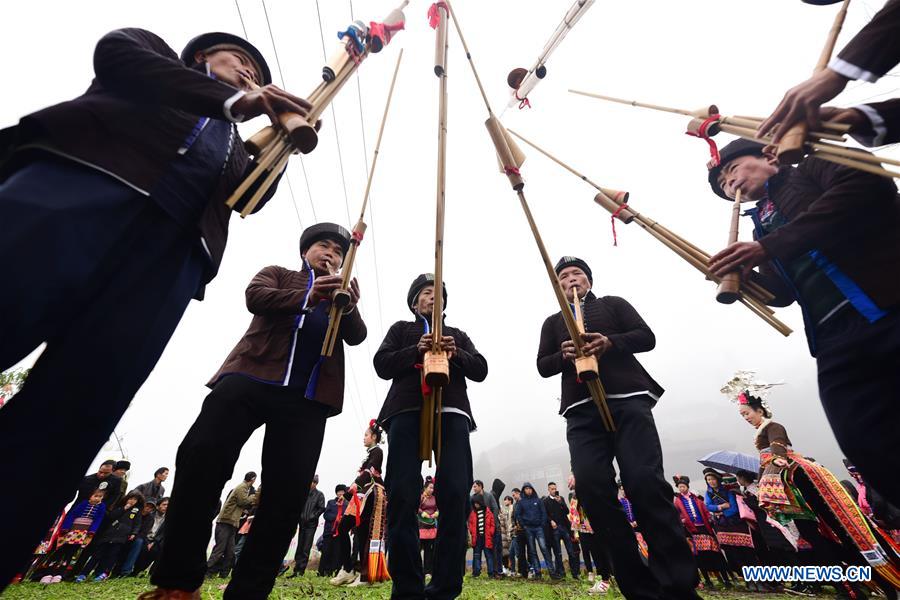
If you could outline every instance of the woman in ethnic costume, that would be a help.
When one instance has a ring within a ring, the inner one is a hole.
[[[793,521],[802,538],[812,546],[819,564],[871,565],[874,581],[892,598],[900,587],[900,555],[874,531],[867,519],[839,481],[828,469],[794,451],[784,426],[772,420],[772,414],[762,397],[754,394],[768,389],[771,385],[752,383],[752,373],[741,372],[721,390],[737,402],[739,412],[746,422],[756,429],[755,445],[760,454],[760,478],[758,492],[759,505],[781,523]],[[819,531],[819,521],[841,542],[837,545],[823,537]],[[845,585],[839,592],[849,592]]]
[[[437,520],[439,516],[436,499],[434,495],[434,479],[430,476],[426,478],[418,511],[418,515],[420,546],[423,553],[423,567],[425,575],[429,576],[433,574],[434,553],[435,541],[437,534]]]
[[[740,572],[743,566],[759,564],[750,528],[747,522],[741,518],[738,502],[734,491],[722,485],[723,475],[714,469],[706,468],[703,472],[708,487],[704,497],[705,505],[711,516],[713,528],[716,532],[717,539],[726,556],[729,568],[733,571]],[[748,589],[754,590],[756,586],[748,582]]]
[[[348,504],[337,525],[337,554],[341,570],[330,582],[335,585],[361,585],[365,583],[373,584],[389,579],[385,560],[384,541],[387,499],[381,474],[384,453],[379,446],[383,432],[381,427],[373,418],[364,434],[363,442],[368,454],[358,470],[358,476],[347,492]],[[349,536],[351,530],[354,534],[352,551]],[[357,573],[356,564],[360,567]]]
[[[732,588],[732,583],[729,576],[726,562],[711,522],[711,517],[702,498],[689,490],[690,480],[687,476],[677,475],[673,478],[677,489],[674,501],[675,506],[678,511],[698,567],[708,587],[712,587],[712,582],[709,576],[709,572],[715,572],[718,579],[727,588]]]

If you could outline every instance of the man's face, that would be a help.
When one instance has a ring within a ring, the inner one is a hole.
[[[158,475],[159,480],[162,482],[166,481],[169,475],[169,470],[167,469]]]
[[[211,71],[217,79],[225,82],[237,88],[249,91],[253,86],[247,82],[248,78],[254,85],[260,85],[260,78],[249,56],[243,52],[229,49],[217,51],[206,55],[202,51],[195,54],[195,60],[199,62],[206,61]]]
[[[526,497],[529,497],[533,495],[534,491],[531,487],[525,487],[523,491]]]
[[[336,498],[339,500],[343,499],[345,494],[345,491],[343,490],[338,490],[336,493]]]
[[[483,493],[483,486],[477,483],[474,483],[472,487],[472,492],[475,494],[479,494]]]
[[[519,501],[521,497],[521,495],[519,491],[514,491],[512,495],[513,495],[513,499],[516,501]]]
[[[163,515],[165,515],[166,514],[169,502],[168,500],[160,502],[160,503],[157,508],[157,512],[158,512]]]
[[[430,316],[433,314],[434,300],[434,285],[426,285],[420,292],[417,298],[416,305],[416,312],[421,315],[426,316]]]
[[[557,485],[555,484],[552,484],[548,485],[548,492],[551,497],[553,497],[557,496],[558,492],[557,491]]]
[[[766,193],[765,185],[767,180],[778,172],[776,156],[767,154],[761,157],[748,155],[738,157],[730,161],[722,168],[718,178],[718,183],[727,196],[733,200],[739,188],[742,193],[742,201],[756,201],[763,197]]]
[[[97,475],[98,479],[103,480],[109,477],[112,473],[112,465],[101,465],[98,470]]]
[[[315,242],[307,249],[303,256],[318,275],[326,275],[333,271],[339,269],[343,261],[343,250],[340,244],[333,240],[329,239],[323,239]]]
[[[591,288],[591,284],[583,270],[576,266],[570,266],[561,270],[558,276],[559,281],[564,292],[569,302],[574,302],[574,291],[577,286],[579,298],[583,298]]]
[[[145,504],[143,507],[141,512],[142,516],[144,516],[148,515],[155,510],[155,506],[151,504]]]
[[[117,477],[124,478],[127,472],[127,469],[117,469],[113,471],[113,474],[117,476]]]
[[[315,490],[317,488],[317,484],[314,480],[312,483],[311,481],[310,488],[311,490]]]

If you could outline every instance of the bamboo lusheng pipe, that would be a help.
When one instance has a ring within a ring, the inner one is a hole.
[[[635,222],[648,233],[666,246],[713,282],[718,283],[722,280],[708,270],[709,255],[699,250],[700,256],[695,252],[690,251],[685,247],[697,248],[651,219],[629,207],[628,220],[622,219],[624,211],[619,211],[616,217],[625,222]],[[739,292],[740,296],[739,301],[784,336],[788,336],[792,331],[788,326],[775,317],[773,311],[764,304],[774,298],[772,294],[754,282],[743,282]],[[601,194],[597,194],[594,199],[610,213],[616,213],[619,208],[620,204]]]
[[[629,196],[629,192],[617,190],[600,186],[586,176],[536,144],[515,131],[510,129],[508,132],[567,170],[607,196],[614,198],[622,202],[627,202]]]
[[[529,208],[523,192],[524,183],[517,169],[507,163],[506,174],[513,188],[517,193],[522,207],[528,221],[556,296],[567,331],[579,350],[583,345],[583,341],[577,333],[577,328],[567,301],[563,293],[541,237]],[[494,115],[458,21],[450,0],[445,0],[481,95],[488,113],[487,127],[498,156],[502,162],[509,151],[508,143],[511,139]],[[607,431],[614,431],[615,427],[606,402],[605,392],[599,379],[588,383],[592,398],[597,406]],[[497,128],[502,129],[502,135],[497,135]]]
[[[282,144],[287,143],[291,149],[304,153],[310,153],[318,144],[318,136],[315,125],[324,111],[369,53],[380,49],[372,50],[372,41],[362,43],[362,51],[357,48],[357,41],[348,33],[341,38],[341,46],[337,54],[331,58],[323,69],[323,79],[306,98],[311,107],[306,115],[295,113],[282,113],[278,115],[278,133],[272,125],[253,135],[247,148],[260,162],[271,154],[277,154],[271,161],[283,168],[286,163],[281,161],[282,155],[278,150]],[[270,170],[273,165],[269,163],[269,168],[254,168],[239,188],[242,192],[235,191],[225,203],[232,209],[245,191],[260,178],[265,170]],[[405,18],[402,12],[409,0],[404,0],[400,6],[391,12],[383,24],[390,31],[401,28]],[[255,196],[257,203],[278,175],[266,177]],[[350,26],[364,40],[369,32],[361,30],[365,25],[355,23]],[[252,207],[242,212],[242,217],[252,211]]]
[[[856,149],[845,148],[822,142],[808,142],[811,154],[821,159],[847,166],[887,178],[900,178],[900,172],[887,169],[878,165],[883,163],[900,164],[900,161],[886,158]],[[771,136],[760,138],[756,136],[756,130],[725,124],[720,124],[717,129],[731,134],[763,144],[770,144]]]
[[[432,450],[436,461],[439,465],[440,447],[435,448],[435,429],[440,440],[442,400],[442,388],[449,383],[449,355],[442,347],[444,302],[443,293],[443,259],[446,180],[447,95],[448,75],[447,67],[449,38],[447,33],[448,21],[448,11],[442,4],[437,4],[438,24],[436,31],[436,63],[434,71],[439,80],[438,143],[436,174],[435,260],[434,277],[434,299],[431,324],[432,346],[423,357],[423,381],[433,391],[424,398],[420,419],[419,460],[428,460],[431,467]]]
[[[576,94],[622,104],[630,105],[636,107],[648,108],[653,110],[700,118],[705,118],[719,113],[718,107],[714,104],[694,110],[688,110],[630,100],[572,89],[568,89],[570,93]]]
[[[350,247],[343,263],[341,287],[334,292],[326,331],[321,354],[328,357],[332,356],[337,340],[344,307],[349,303],[350,297],[349,290],[358,249],[368,225],[364,221],[370,194],[371,187],[390,106],[403,54],[402,47],[398,55],[391,81],[368,175],[362,204],[357,222],[353,228]]]
[[[734,271],[724,275],[719,283],[716,294],[716,300],[721,303],[726,304],[731,304],[738,300],[740,295],[741,279],[741,275],[739,271]],[[726,247],[736,243],[738,239],[739,224],[741,209],[741,190],[737,189],[734,200],[733,199],[730,227]]]
[[[568,333],[576,348],[576,357],[584,357],[583,348],[584,344],[578,326],[567,299],[561,287],[559,280],[527,202],[523,190],[519,189],[517,193],[522,208],[532,232],[546,271],[552,286]],[[607,404],[605,391],[599,378],[590,381],[588,386],[593,400],[600,413],[605,429],[610,432],[615,431],[615,426]]]
[[[792,164],[800,161],[805,153],[805,144],[808,133],[808,125],[803,122],[794,125],[787,131],[778,143],[776,154],[781,164]],[[837,38],[842,28],[850,0],[844,0],[840,9],[835,17],[818,60],[813,70],[813,75],[825,69],[832,55]]]
[[[594,355],[587,356],[582,352],[580,356],[576,356],[575,362],[575,366],[578,379],[584,382],[593,381],[599,379],[599,367],[597,357]],[[573,300],[572,305],[574,309],[574,316],[578,332],[583,335],[586,331],[585,327],[583,311],[583,301],[579,293],[579,289],[576,285],[573,289]]]
[[[852,126],[848,124],[832,121],[820,121],[817,126],[818,127],[826,131],[837,134],[848,134]],[[734,115],[735,118],[753,122],[757,125],[761,124],[765,119],[758,117],[743,115]]]

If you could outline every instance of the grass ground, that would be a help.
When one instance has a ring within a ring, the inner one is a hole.
[[[3,600],[55,600],[60,599],[123,600],[134,599],[142,592],[153,588],[146,578],[126,578],[97,583],[89,582],[80,584],[62,583],[45,586],[37,583],[26,583],[10,586],[3,595]],[[588,598],[587,589],[591,586],[587,581],[539,582],[530,582],[513,579],[498,581],[466,577],[461,598],[467,600],[566,600],[578,598]],[[270,598],[274,599],[361,600],[375,600],[388,599],[390,595],[390,582],[371,587],[336,588],[328,584],[327,580],[308,574],[301,578],[279,578]],[[734,600],[748,598],[756,600],[797,600],[797,596],[767,594],[763,595],[744,592],[726,592],[703,590],[700,595],[715,600]],[[217,588],[228,581],[223,579],[207,580],[202,589],[202,599],[215,600],[222,598],[222,592]],[[614,599],[623,598],[619,592],[613,588],[608,595],[600,598]]]

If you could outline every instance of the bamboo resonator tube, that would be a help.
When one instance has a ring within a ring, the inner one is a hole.
[[[776,154],[781,164],[791,164],[799,162],[806,153],[805,148],[808,132],[807,123],[798,123],[790,128],[780,140],[777,147]],[[831,29],[828,35],[824,46],[813,72],[815,74],[825,69],[832,55],[837,38],[842,28],[850,0],[844,0],[840,9],[835,18]]]
[[[388,93],[368,176],[362,204],[357,222],[353,227],[350,247],[344,260],[341,273],[342,277],[341,287],[333,292],[328,324],[321,353],[322,356],[331,357],[338,340],[340,325],[345,308],[351,300],[349,290],[351,283],[358,249],[364,237],[367,226],[364,220],[370,194],[371,187],[383,137],[384,131],[403,54],[402,48],[397,58]]]
[[[519,169],[525,158],[513,139],[494,114],[471,55],[450,0],[446,0],[456,31],[488,113],[488,117],[485,124],[494,147],[502,172],[506,175],[512,187],[516,192],[534,238],[561,312],[568,333],[580,353],[583,346],[583,341],[577,327],[574,316],[560,284],[524,194],[524,181],[520,174]],[[614,432],[615,426],[607,404],[605,392],[598,377],[586,383],[606,429]]]
[[[740,299],[741,279],[741,275],[739,271],[734,271],[725,275],[719,283],[716,294],[716,300],[721,303],[726,304],[731,304]],[[738,238],[739,223],[741,207],[741,190],[738,189],[733,202],[730,228],[726,247],[737,242]]]
[[[430,392],[424,395],[420,418],[419,459],[428,461],[431,467],[433,452],[435,463],[440,464],[442,397],[442,390],[450,381],[449,355],[442,348],[444,300],[443,295],[443,260],[446,177],[447,121],[448,110],[447,73],[449,13],[445,5],[438,3],[436,7],[439,19],[436,30],[436,52],[434,72],[439,81],[439,95],[438,118],[435,238],[434,296],[431,327],[432,347],[423,355],[422,378]]]
[[[609,197],[601,192],[595,196],[595,202],[626,224],[636,222],[641,228],[699,271],[708,279],[718,284],[723,281],[711,273],[709,269],[710,255],[698,247],[664,227],[656,221],[638,212],[632,207]],[[774,316],[774,312],[766,304],[774,299],[773,294],[760,285],[752,281],[742,281],[738,293],[738,300],[756,315],[784,336],[790,335],[793,330]]]
[[[322,71],[322,80],[306,98],[311,106],[307,114],[291,113],[282,113],[277,116],[277,124],[268,126],[251,137],[245,146],[254,158],[256,165],[229,198],[226,203],[229,208],[234,208],[243,196],[256,185],[254,191],[241,210],[241,217],[245,217],[254,210],[286,166],[290,155],[294,153],[309,153],[317,146],[318,138],[316,127],[320,117],[365,58],[372,52],[378,52],[389,39],[393,32],[403,28],[405,20],[402,10],[410,0],[404,0],[398,8],[393,10],[381,24],[371,23],[371,32],[376,30],[376,24],[381,30],[385,40],[370,32],[370,28],[359,20],[351,24],[341,38],[338,49],[328,60]]]
[[[599,366],[597,357],[593,355],[589,356],[585,355],[582,347],[576,357],[575,362],[576,372],[579,379],[584,382],[592,381],[599,378]],[[573,288],[573,302],[572,302],[576,327],[579,334],[583,334],[586,332],[583,312],[583,301],[577,286]]]

